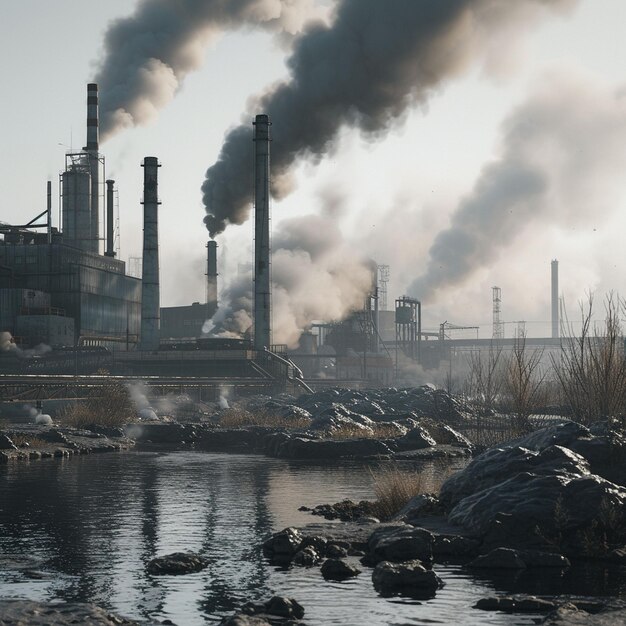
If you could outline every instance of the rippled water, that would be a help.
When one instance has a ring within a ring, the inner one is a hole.
[[[577,570],[564,576],[554,573],[547,583],[527,574],[496,580],[475,578],[460,566],[435,566],[446,585],[434,599],[423,603],[381,598],[373,592],[370,569],[346,584],[325,582],[317,568],[281,571],[266,564],[258,546],[270,533],[290,525],[301,525],[317,520],[297,508],[345,499],[371,498],[371,475],[361,463],[327,466],[249,456],[187,452],[157,453],[132,452],[0,466],[0,597],[25,597],[41,600],[93,601],[130,617],[147,620],[168,618],[181,626],[214,623],[235,610],[244,600],[265,598],[274,593],[294,597],[305,606],[307,624],[375,625],[386,624],[534,624],[533,616],[520,617],[480,612],[470,609],[477,600],[498,590],[616,594],[624,592],[609,571]],[[181,577],[148,577],[144,564],[154,556],[181,550],[199,551],[212,559],[208,570]],[[39,581],[23,571],[25,566],[44,575]]]

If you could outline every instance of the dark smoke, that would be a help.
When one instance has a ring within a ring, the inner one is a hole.
[[[437,292],[462,283],[479,269],[492,263],[515,238],[533,238],[533,227],[543,229],[553,225],[569,230],[599,220],[619,204],[620,184],[626,164],[626,92],[615,91],[595,81],[561,71],[546,78],[529,100],[513,112],[503,126],[502,157],[484,168],[472,191],[460,204],[451,217],[451,224],[436,237],[430,249],[426,272],[409,287],[410,294],[425,301],[432,300]]]
[[[251,122],[252,111],[267,113],[275,121],[272,160],[273,194],[279,198],[290,190],[289,170],[300,156],[319,158],[333,146],[341,127],[356,127],[371,135],[383,133],[414,105],[426,103],[434,91],[479,59],[490,60],[492,40],[502,41],[502,34],[520,30],[544,11],[570,7],[575,0],[519,0],[498,2],[493,0],[342,0],[331,27],[319,24],[310,27],[295,42],[293,52],[288,61],[290,80],[278,85],[255,102],[249,113]],[[216,164],[208,170],[202,189],[206,212],[205,222],[212,237],[224,230],[228,224],[241,224],[247,219],[251,200],[250,170],[251,125],[247,122],[228,133]]]
[[[104,141],[125,127],[144,124],[152,120],[160,109],[170,102],[180,88],[187,74],[199,68],[202,64],[206,47],[213,37],[224,31],[244,26],[253,26],[279,32],[297,33],[309,18],[318,14],[312,0],[141,0],[132,15],[113,21],[105,34],[104,56],[95,79],[100,89],[101,136]]]

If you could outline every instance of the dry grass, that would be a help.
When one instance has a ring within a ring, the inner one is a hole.
[[[20,447],[25,446],[38,449],[44,447],[51,445],[44,440],[40,438],[35,436],[31,436],[27,434],[19,433],[14,433],[9,437],[16,447]]]
[[[376,498],[374,505],[379,519],[384,520],[389,519],[399,512],[414,496],[425,493],[426,481],[423,472],[412,470],[403,470],[395,466],[391,466],[372,471],[373,487]]]
[[[362,429],[357,426],[345,426],[327,433],[329,438],[338,440],[357,439],[389,439],[401,436],[402,433],[395,427],[389,424],[380,423],[375,425],[372,430]]]
[[[68,405],[57,415],[58,421],[66,425],[78,428],[94,425],[109,427],[120,427],[135,419],[136,415],[128,391],[124,385],[117,383],[111,383],[101,388],[93,390],[85,401]]]
[[[288,418],[266,411],[258,411],[252,412],[239,408],[231,408],[223,412],[220,419],[220,425],[229,428],[238,428],[252,426],[257,426],[294,429],[306,428],[311,424],[311,419],[299,418]]]

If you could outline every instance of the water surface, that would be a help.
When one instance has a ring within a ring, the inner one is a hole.
[[[626,594],[613,573],[586,569],[564,574],[553,573],[547,582],[524,573],[496,580],[475,577],[458,565],[435,566],[446,585],[433,600],[421,603],[378,597],[373,590],[370,569],[348,583],[325,582],[317,568],[282,571],[268,565],[261,555],[260,544],[270,533],[291,525],[302,525],[317,520],[297,508],[348,499],[372,498],[372,479],[368,468],[357,462],[330,466],[252,456],[183,452],[161,453],[131,452],[0,466],[0,597],[26,597],[39,600],[91,601],[138,620],[169,619],[181,626],[215,623],[250,599],[263,599],[275,593],[296,598],[305,608],[307,625],[418,624],[532,624],[535,616],[509,616],[470,609],[479,598],[498,592],[595,593],[609,595]],[[202,572],[180,577],[151,577],[145,573],[145,563],[155,556],[181,550],[198,551],[210,557],[211,565]],[[34,581],[25,566],[44,576]],[[427,470],[435,474],[442,469],[430,465]]]

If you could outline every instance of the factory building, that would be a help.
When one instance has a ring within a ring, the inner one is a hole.
[[[126,350],[136,345],[139,337],[141,313],[141,280],[127,275],[124,262],[116,258],[112,249],[113,233],[113,220],[108,218],[106,238],[100,232],[101,182],[104,178],[104,158],[99,154],[98,137],[98,103],[97,86],[91,83],[88,87],[87,110],[87,143],[83,151],[67,153],[65,169],[60,177],[62,216],[60,232],[51,226],[51,186],[48,182],[48,205],[45,211],[25,225],[0,225],[0,258],[0,331],[10,332],[17,341],[27,347],[45,343],[52,347],[93,345]],[[109,205],[106,212],[109,218],[112,210],[113,183],[107,180]],[[106,255],[100,254],[100,239],[107,240]],[[43,224],[36,222],[45,217]]]

